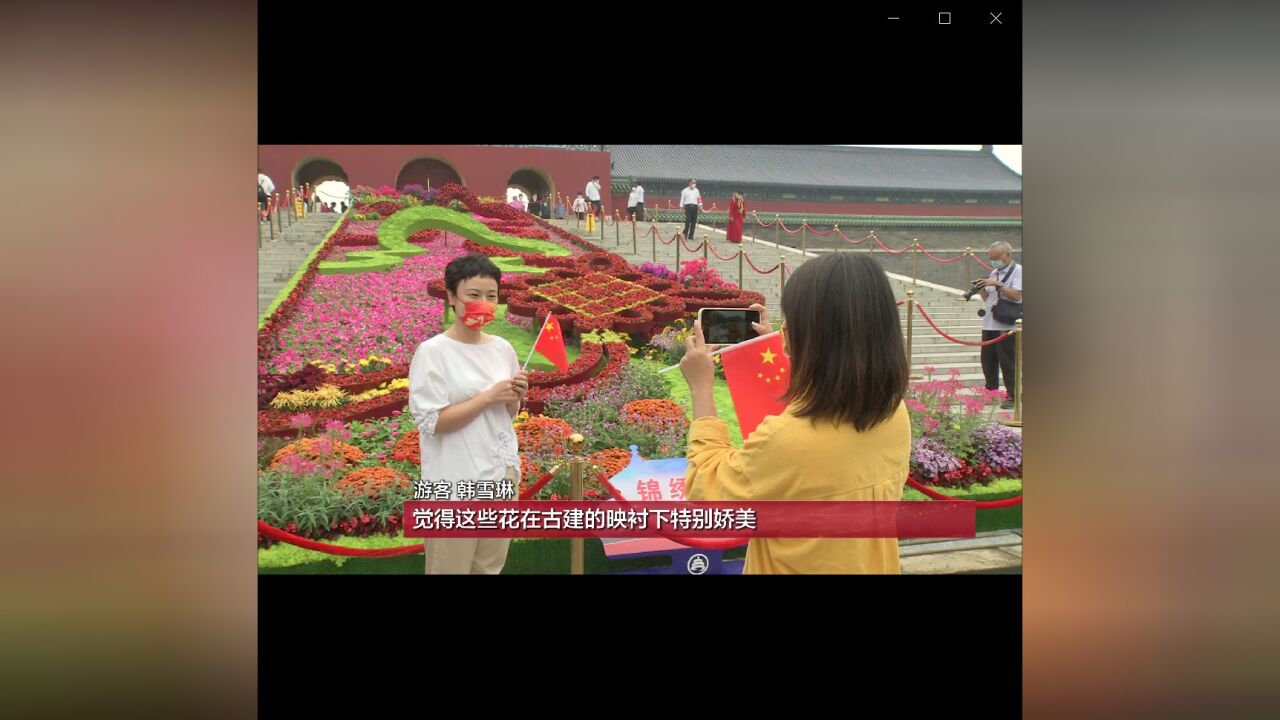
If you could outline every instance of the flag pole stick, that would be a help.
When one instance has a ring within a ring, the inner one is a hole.
[[[709,354],[713,357],[731,349],[739,348],[773,336],[779,334],[778,330],[765,335],[761,335],[754,339],[730,345],[715,351]],[[676,369],[680,366],[678,364],[658,370],[659,374],[668,372]]]
[[[542,334],[548,319],[552,316],[549,312],[544,318],[544,322],[540,328],[533,347],[527,357],[521,370],[527,369],[528,364],[531,360],[532,356],[536,350],[536,346]]]

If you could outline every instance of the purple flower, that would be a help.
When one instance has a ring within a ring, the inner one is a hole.
[[[974,431],[973,437],[978,447],[975,457],[976,462],[984,462],[993,467],[1009,472],[1020,472],[1022,464],[1022,435],[1007,426],[994,423]]]
[[[922,479],[936,477],[946,472],[959,469],[961,465],[960,460],[937,441],[927,438],[916,440],[912,456],[912,467],[917,471],[916,475]]]

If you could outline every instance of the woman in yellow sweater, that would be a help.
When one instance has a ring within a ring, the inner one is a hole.
[[[787,407],[781,415],[766,417],[738,451],[731,445],[726,424],[717,417],[713,396],[714,365],[698,327],[690,336],[680,368],[691,390],[694,420],[690,429],[685,495],[691,500],[900,500],[908,471],[911,448],[910,422],[904,402],[909,370],[894,295],[882,268],[869,254],[833,253],[803,263],[787,281],[782,298],[784,352],[791,361],[790,383],[786,393]],[[900,569],[897,538],[814,539],[792,538],[754,538],[749,541],[743,573],[899,573]],[[760,335],[771,331],[764,308],[757,305],[762,323],[755,328]]]

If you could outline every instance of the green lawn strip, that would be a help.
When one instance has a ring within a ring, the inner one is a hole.
[[[378,224],[377,232],[379,249],[371,251],[351,251],[343,261],[328,261],[320,263],[317,271],[323,274],[349,273],[390,270],[401,266],[404,258],[422,254],[428,250],[410,242],[407,238],[415,232],[426,229],[439,229],[459,235],[474,242],[526,253],[539,253],[550,256],[569,256],[571,251],[555,243],[535,239],[504,236],[467,214],[436,206],[421,206],[400,210]],[[542,273],[547,269],[525,265],[522,258],[492,257],[495,264],[504,272]]]
[[[953,488],[936,488],[937,492],[960,499],[979,501],[991,501],[1015,497],[1022,494],[1022,480],[1018,478],[998,478],[988,485],[974,485],[967,489]],[[976,511],[976,532],[985,532],[999,530],[1022,528],[1021,504],[1006,508],[982,509]],[[909,487],[904,489],[903,500],[929,500],[921,493]]]
[[[262,328],[266,320],[276,311],[280,304],[284,301],[297,285],[315,258],[319,254],[331,237],[339,228],[345,218],[345,214],[339,216],[324,238],[311,252],[305,260],[298,268],[290,279],[281,289],[260,318],[258,328]]]

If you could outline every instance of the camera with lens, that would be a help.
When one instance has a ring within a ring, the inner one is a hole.
[[[976,284],[980,281],[972,281],[970,289],[964,293],[963,297],[965,301],[969,300],[976,294],[978,293],[983,289]],[[977,314],[980,318],[986,316],[986,308],[981,308],[977,310]]]

